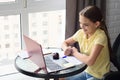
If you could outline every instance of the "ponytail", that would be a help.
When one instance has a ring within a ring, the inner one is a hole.
[[[111,59],[112,51],[111,44],[109,35],[107,27],[104,20],[101,20],[100,29],[102,29],[105,33],[107,37],[108,41],[108,45],[110,56]]]

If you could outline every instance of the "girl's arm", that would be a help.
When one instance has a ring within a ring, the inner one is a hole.
[[[103,47],[102,45],[96,44],[92,49],[91,53],[89,54],[91,55],[80,54],[76,48],[74,46],[72,49],[73,53],[71,54],[76,57],[76,58],[90,66],[94,64],[101,51]]]
[[[75,42],[71,36],[70,38],[66,39],[62,44],[62,48],[64,52],[65,55],[70,55],[72,52],[72,46]]]

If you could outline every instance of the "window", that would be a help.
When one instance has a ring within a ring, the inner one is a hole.
[[[24,34],[30,37],[35,40],[39,43],[43,45],[43,47],[61,47],[61,43],[65,38],[65,0],[26,0],[0,0],[0,25],[1,23],[0,40],[0,76],[3,75],[10,73],[16,72],[16,70],[14,67],[14,60],[17,54],[17,52],[26,47],[24,45],[24,40],[22,40],[22,34]],[[9,70],[9,68],[11,65],[12,70]],[[7,67],[8,67],[8,69],[4,69]],[[4,70],[4,74],[3,72]]]
[[[29,33],[30,37],[31,37],[37,41],[42,44],[43,47],[49,47],[47,46],[52,47],[61,47],[61,44],[64,39],[65,31],[65,10],[60,10],[56,11],[52,11],[40,12],[35,13],[37,14],[33,13],[30,13],[29,16]]]

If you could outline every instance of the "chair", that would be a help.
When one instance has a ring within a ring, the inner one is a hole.
[[[116,39],[114,43],[113,42],[113,47],[112,48],[113,54],[111,56],[111,61],[118,70],[119,71],[111,71],[104,75],[103,80],[120,80],[120,34],[119,34]]]

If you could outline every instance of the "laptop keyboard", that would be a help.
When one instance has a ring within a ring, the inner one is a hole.
[[[47,66],[49,69],[54,71],[63,69],[61,66],[52,61],[49,57],[45,57],[45,61]]]

